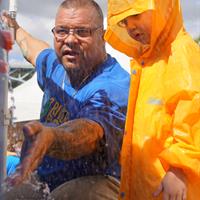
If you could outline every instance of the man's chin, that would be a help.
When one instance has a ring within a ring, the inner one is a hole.
[[[73,70],[79,68],[79,65],[76,63],[66,62],[68,63],[63,63],[63,64],[65,68],[65,69],[69,70]]]

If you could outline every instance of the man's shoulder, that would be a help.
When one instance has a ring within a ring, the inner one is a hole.
[[[123,92],[128,93],[130,82],[130,74],[124,69],[121,66],[115,58],[108,55],[108,57],[106,61],[104,63],[101,70],[100,71],[88,85],[87,89],[90,88],[93,93],[99,91],[103,91],[107,93],[108,94],[118,94],[123,91]]]
[[[41,52],[40,53],[37,58],[36,61],[36,68],[44,68],[44,67],[46,68],[47,67],[52,69],[53,70],[52,66],[53,68],[53,66],[56,67],[59,63],[57,56],[54,49],[48,48],[49,49],[45,49]]]
[[[37,60],[40,59],[56,59],[57,57],[54,49],[50,48],[49,48],[42,50],[39,54],[37,58]]]
[[[108,57],[105,63],[105,67],[106,66],[104,71],[106,72],[115,73],[115,75],[125,76],[128,77],[130,76],[128,72],[122,67],[115,57],[112,56],[108,54]]]

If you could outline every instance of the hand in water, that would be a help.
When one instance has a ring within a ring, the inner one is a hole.
[[[38,167],[46,153],[48,152],[48,150],[51,146],[52,145],[55,138],[53,128],[43,126],[41,123],[37,122],[31,122],[27,124],[26,124],[23,129],[25,139],[22,147],[21,162],[21,164],[17,167],[16,171],[12,176],[8,177],[6,181],[8,185],[12,186],[17,185],[28,179],[33,171]]]

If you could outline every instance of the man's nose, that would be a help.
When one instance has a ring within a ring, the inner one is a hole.
[[[76,45],[78,42],[78,40],[75,34],[73,34],[75,33],[70,31],[68,35],[65,37],[64,42],[66,44],[71,47],[72,46]]]

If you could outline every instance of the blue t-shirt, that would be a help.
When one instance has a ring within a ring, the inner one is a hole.
[[[8,155],[6,158],[6,166],[7,176],[9,176],[15,172],[16,170],[17,164],[18,166],[20,162],[20,158],[18,156],[12,155]]]
[[[127,107],[129,86],[130,81],[128,72],[123,69],[116,60],[109,55],[107,59],[93,75],[76,91],[69,82],[67,72],[57,58],[57,57],[53,49],[46,49],[39,54],[36,63],[36,67],[38,78],[38,82],[40,87],[44,92],[40,119],[42,123],[49,124],[55,126],[59,125],[69,120],[72,120],[80,118],[86,118],[97,122],[104,128],[104,136],[97,150],[93,154],[76,159],[67,161],[59,160],[46,156],[38,169],[38,173],[42,181],[47,182],[51,190],[64,182],[81,176],[98,175],[110,175],[119,178],[120,176],[120,170],[118,162],[118,158],[121,147]]]

